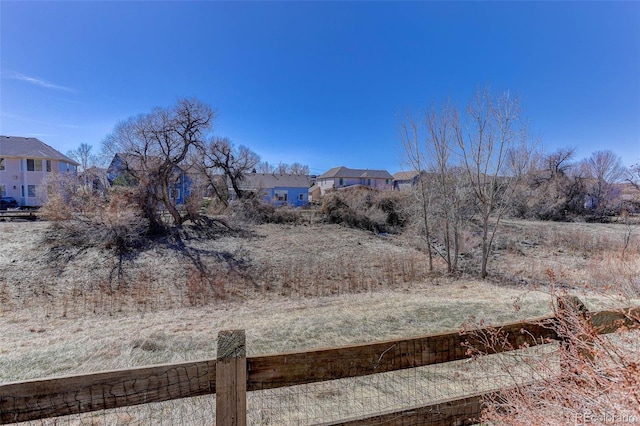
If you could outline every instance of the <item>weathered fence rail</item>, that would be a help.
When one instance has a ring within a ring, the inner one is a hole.
[[[12,423],[211,394],[216,394],[216,423],[223,425],[243,425],[246,421],[246,392],[376,374],[454,361],[471,357],[470,348],[489,353],[548,343],[559,338],[551,325],[557,319],[553,316],[475,330],[468,333],[449,333],[311,351],[262,356],[246,357],[244,331],[223,332],[219,333],[217,359],[155,366],[12,383],[0,385],[0,424]],[[449,401],[442,401],[422,406],[327,424],[361,425],[371,424],[375,418],[376,424],[466,424],[479,416],[483,393]],[[611,333],[623,326],[638,325],[630,318],[638,318],[640,308],[630,308],[625,311],[606,311],[591,313],[588,318],[592,325],[601,333]],[[478,337],[491,330],[499,330],[505,344],[499,347],[488,346]]]
[[[29,211],[13,210],[0,210],[0,220],[5,219],[21,219],[34,221],[38,219],[38,215],[37,211],[32,211],[34,210]]]

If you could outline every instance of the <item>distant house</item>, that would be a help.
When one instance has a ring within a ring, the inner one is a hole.
[[[0,136],[0,196],[14,197],[20,206],[40,206],[46,202],[47,191],[44,186],[48,175],[55,173],[69,173],[76,174],[78,163],[36,138],[28,137]]]
[[[393,175],[393,190],[404,190],[409,189],[417,185],[420,180],[420,176],[419,172],[414,170],[415,171],[402,171],[398,172]]]
[[[313,194],[319,193],[320,196],[324,196],[330,190],[338,190],[349,187],[358,186],[362,186],[379,190],[393,190],[393,176],[385,170],[351,169],[342,166],[331,169],[317,177],[316,184],[318,188],[312,188]],[[312,200],[316,200],[315,194]]]
[[[110,187],[110,184],[107,175],[107,169],[94,166],[92,166],[83,171],[78,173],[78,177],[79,181],[88,186],[95,192],[100,193],[106,193]]]
[[[110,185],[121,186],[125,186],[137,184],[138,176],[143,169],[143,165],[140,156],[134,154],[122,153],[116,153],[113,158],[106,171],[107,179]],[[189,195],[191,186],[191,179],[185,171],[176,166],[170,195],[176,204],[183,204]]]
[[[309,201],[309,194],[310,180],[309,176],[303,175],[260,173],[247,173],[239,188],[244,192],[250,192],[261,198],[266,202],[279,206],[283,205],[300,206],[307,205]],[[234,193],[230,188],[229,192]]]

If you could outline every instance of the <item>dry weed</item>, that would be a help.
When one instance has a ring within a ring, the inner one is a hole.
[[[534,424],[560,425],[593,423],[602,424],[637,423],[640,419],[640,334],[637,329],[640,324],[640,311],[623,308],[614,309],[611,318],[618,312],[621,328],[612,335],[603,335],[597,323],[581,300],[553,286],[551,294],[559,301],[554,310],[555,320],[546,325],[556,333],[560,342],[553,351],[542,353],[537,356],[522,358],[518,368],[525,366],[532,374],[523,382],[514,365],[505,364],[501,368],[511,380],[500,393],[486,400],[487,407],[482,416],[482,420],[491,424],[527,425]],[[498,349],[504,348],[505,340],[501,338],[499,330],[483,333],[480,337],[487,347]],[[550,269],[547,274],[552,282],[557,278]]]

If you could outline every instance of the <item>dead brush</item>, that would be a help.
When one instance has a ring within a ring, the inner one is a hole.
[[[137,310],[143,314],[148,310],[153,308],[153,286],[155,279],[148,271],[142,271],[137,278],[132,284],[130,289],[128,291],[135,304]]]
[[[562,291],[555,289],[552,294],[560,301],[554,306],[555,320],[545,324],[557,334],[558,342],[552,351],[540,352],[534,356],[523,356],[520,361],[526,364],[527,375],[524,379],[512,364],[506,363],[502,365],[504,376],[511,378],[506,387],[486,399],[481,421],[491,424],[528,425],[535,424],[556,425],[592,423],[597,424],[613,424],[632,423],[640,421],[640,334],[637,329],[640,324],[640,310],[626,310],[621,308],[609,314],[615,316],[621,326],[614,334],[603,335],[597,319],[590,314],[578,299]],[[483,342],[484,349],[476,352],[484,354],[504,349],[505,343],[498,330],[474,337]]]
[[[4,280],[0,284],[0,315],[10,311],[13,309],[13,305],[9,286]]]
[[[203,306],[208,305],[211,297],[209,283],[209,281],[203,272],[195,268],[187,273],[185,286],[186,284],[187,297],[188,305],[192,307]]]

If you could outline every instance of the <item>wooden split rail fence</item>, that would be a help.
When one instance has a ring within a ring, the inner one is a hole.
[[[21,211],[23,210],[0,210],[0,220],[9,219],[20,219],[34,221],[38,219],[38,212],[33,210]]]
[[[247,357],[244,330],[224,331],[219,334],[217,359],[197,361],[12,383],[0,385],[0,424],[6,424],[205,395],[216,394],[216,425],[246,425],[246,392],[270,389],[381,373],[455,361],[471,357],[468,348],[495,353],[521,347],[548,343],[559,338],[550,323],[557,320],[554,316],[522,322],[501,325],[497,328],[508,343],[503,348],[487,347],[477,336],[490,329],[480,329],[470,333],[451,333],[304,352]],[[377,424],[396,425],[430,424],[434,425],[473,424],[481,412],[483,398],[490,394],[476,394],[455,400],[417,407],[410,407],[397,411],[326,424],[359,425]],[[588,319],[600,333],[611,333],[623,325],[638,326],[631,318],[639,318],[640,307],[623,311],[606,311],[591,313]]]

